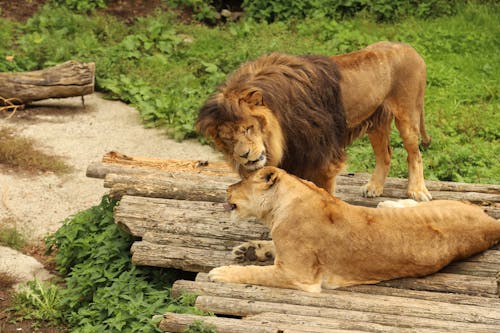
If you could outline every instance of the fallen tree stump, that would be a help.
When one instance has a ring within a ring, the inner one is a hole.
[[[74,61],[69,61],[62,64],[44,69],[30,72],[16,72],[0,73],[0,96],[7,100],[12,100],[16,104],[27,104],[34,101],[51,98],[59,98],[88,95],[94,92],[94,81],[95,63],[81,63]]]
[[[324,290],[320,295],[293,290],[255,286],[209,282],[206,273],[214,267],[234,263],[231,253],[233,247],[247,240],[269,239],[269,229],[251,218],[234,224],[221,203],[225,201],[227,186],[240,179],[222,162],[163,160],[131,157],[116,153],[105,155],[104,162],[94,163],[87,169],[87,175],[104,179],[104,184],[115,198],[122,199],[115,209],[115,223],[137,238],[131,249],[134,264],[176,268],[199,273],[195,281],[177,280],[172,289],[172,296],[176,297],[186,292],[197,294],[196,306],[200,309],[231,318],[198,316],[166,313],[158,327],[167,332],[182,332],[197,320],[212,325],[220,332],[486,332],[497,332],[500,325],[500,245],[468,259],[452,263],[439,272],[423,278],[408,278],[385,281],[376,285],[363,285],[333,290]],[[435,198],[469,200],[483,207],[488,214],[500,219],[500,186],[427,181],[427,186]],[[374,207],[379,201],[405,198],[406,180],[389,178],[382,198],[362,198],[358,188],[367,181],[369,175],[343,174],[338,178],[336,195],[350,203]],[[271,262],[258,263],[265,265]]]

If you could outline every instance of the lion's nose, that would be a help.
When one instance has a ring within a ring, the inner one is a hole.
[[[239,155],[241,158],[246,158],[244,159],[248,158],[249,152],[248,150],[246,153]]]

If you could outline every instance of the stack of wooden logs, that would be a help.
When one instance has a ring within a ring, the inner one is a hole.
[[[218,332],[337,332],[354,331],[399,332],[416,331],[420,332],[459,331],[495,332],[500,328],[500,308],[499,291],[500,251],[497,247],[464,261],[453,263],[441,271],[425,278],[411,278],[388,281],[372,286],[359,286],[315,294],[283,289],[209,282],[205,273],[198,274],[196,281],[176,281],[172,290],[174,297],[186,292],[197,294],[196,307],[220,316],[210,317],[167,313],[161,321],[160,328],[170,332],[182,332],[197,319],[216,327]],[[117,153],[108,153],[101,162],[89,165],[87,176],[104,178],[104,186],[110,188],[110,195],[121,200],[115,211],[115,222],[139,239],[131,248],[133,262],[140,265],[176,268],[194,272],[208,272],[211,268],[234,263],[231,254],[231,248],[244,241],[270,238],[268,229],[256,221],[250,220],[233,223],[221,203],[225,201],[226,187],[240,179],[223,162],[181,161],[130,157]],[[482,206],[488,214],[500,219],[500,186],[428,181],[426,185],[435,199],[467,200]],[[368,175],[344,174],[337,178],[337,195],[348,203],[375,207],[379,201],[405,198],[406,180],[389,178],[382,198],[362,198],[359,187],[368,179]]]

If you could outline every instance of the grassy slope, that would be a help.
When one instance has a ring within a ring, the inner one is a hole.
[[[427,129],[433,137],[433,145],[424,154],[426,178],[431,179],[492,183],[500,183],[500,147],[498,143],[500,124],[498,93],[499,62],[498,51],[500,43],[498,29],[499,6],[468,5],[455,16],[425,21],[410,18],[395,24],[379,24],[364,18],[335,22],[320,18],[272,24],[245,22],[212,28],[200,25],[185,25],[178,22],[170,13],[161,13],[128,26],[106,16],[78,16],[61,9],[46,9],[20,29],[15,38],[11,23],[0,21],[0,42],[12,47],[0,50],[0,70],[23,70],[41,67],[73,58],[97,63],[97,83],[99,88],[114,92],[115,96],[137,106],[147,126],[165,126],[173,137],[180,139],[194,135],[192,126],[199,107],[221,81],[242,62],[267,52],[278,51],[296,54],[311,53],[333,54],[351,51],[379,40],[403,41],[412,45],[422,54],[428,64],[428,88],[426,96],[426,119]],[[349,171],[370,171],[374,163],[373,153],[365,137],[349,148]],[[393,134],[394,155],[391,176],[406,176],[406,155],[396,130]],[[3,59],[8,55],[14,55],[15,59],[12,63]]]

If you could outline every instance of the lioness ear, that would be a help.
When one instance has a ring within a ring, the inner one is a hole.
[[[276,183],[278,179],[278,175],[275,171],[271,170],[266,172],[263,177],[263,180],[265,180],[266,188],[270,188],[271,187]]]
[[[240,99],[244,101],[248,104],[256,106],[260,106],[264,105],[263,101],[263,97],[261,91],[257,90],[250,90]]]

